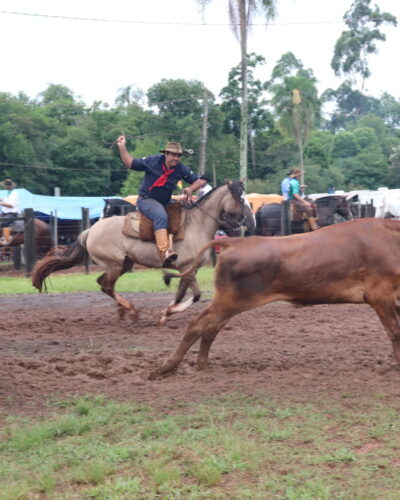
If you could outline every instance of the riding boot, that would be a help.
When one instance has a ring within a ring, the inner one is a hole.
[[[178,257],[176,253],[171,250],[169,240],[168,233],[167,229],[162,229],[155,231],[155,237],[160,256],[161,264],[163,268],[169,267]]]
[[[2,237],[0,240],[0,244],[5,245],[9,245],[11,242],[12,238],[10,234],[10,228],[8,227],[3,227],[2,230]]]
[[[318,224],[317,226],[316,219],[314,217],[308,216],[307,219],[308,223],[310,227],[311,231],[314,231],[318,229]]]

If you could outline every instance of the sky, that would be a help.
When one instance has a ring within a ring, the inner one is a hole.
[[[240,62],[240,46],[231,29],[227,13],[228,0],[212,0],[202,15],[196,0],[121,0],[117,2],[97,0],[0,0],[0,32],[1,64],[0,91],[16,95],[21,91],[34,98],[51,84],[64,84],[89,107],[96,100],[113,105],[120,89],[132,85],[146,92],[148,88],[164,79],[199,80],[217,96],[227,83],[229,70]],[[257,76],[263,81],[268,80],[275,64],[284,53],[290,51],[307,67],[313,70],[321,92],[330,87],[337,88],[343,80],[335,77],[330,66],[335,43],[346,26],[341,19],[352,4],[352,0],[278,0],[278,16],[272,24],[266,27],[261,16],[257,18],[248,38],[248,52],[254,52],[265,57],[267,63],[257,70]],[[400,96],[397,67],[400,42],[400,27],[382,27],[387,39],[378,43],[379,53],[368,58],[372,76],[365,85],[366,93],[378,97],[385,90],[399,100]],[[381,10],[395,15],[400,23],[400,0],[372,0]],[[30,14],[36,15],[18,15],[11,12]]]

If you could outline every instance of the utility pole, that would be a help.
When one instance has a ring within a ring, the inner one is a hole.
[[[204,89],[203,98],[203,120],[201,137],[200,144],[200,150],[199,167],[198,171],[199,175],[205,175],[206,155],[207,132],[208,130],[208,93],[206,89]]]

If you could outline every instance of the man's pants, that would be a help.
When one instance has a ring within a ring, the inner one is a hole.
[[[161,203],[154,199],[148,198],[138,198],[137,205],[141,213],[142,213],[146,216],[153,221],[153,227],[154,231],[168,228],[168,216],[164,207]]]

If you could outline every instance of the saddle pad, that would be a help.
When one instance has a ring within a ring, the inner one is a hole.
[[[143,241],[155,241],[152,221],[143,214],[139,212],[134,212],[126,214],[124,222],[122,232],[126,236],[140,239]],[[185,229],[186,212],[180,205],[178,210],[174,207],[171,212],[167,211],[169,216],[169,223],[168,232],[174,236],[173,240],[178,241],[184,239]]]

